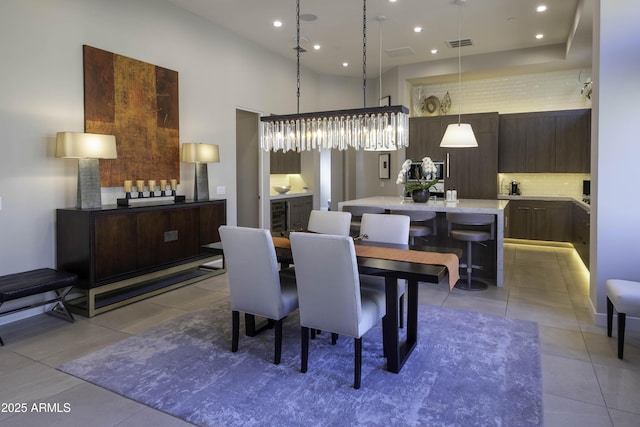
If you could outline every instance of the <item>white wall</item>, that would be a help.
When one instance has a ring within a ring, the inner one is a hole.
[[[55,134],[59,131],[84,131],[82,44],[88,45],[171,69],[179,73],[180,140],[219,143],[221,162],[209,166],[210,188],[222,185],[226,187],[229,223],[235,223],[236,214],[235,145],[235,108],[268,113],[289,113],[295,111],[295,58],[281,58],[163,0],[1,0],[0,5],[0,51],[3,55],[0,85],[0,121],[2,154],[0,158],[0,195],[2,202],[0,213],[0,275],[44,267],[55,267],[55,209],[75,206],[77,162],[70,159],[59,159],[54,156]],[[341,104],[331,105],[332,97],[340,93],[338,102],[357,104],[358,98],[351,99],[345,79],[340,79],[334,87],[331,78],[323,78],[303,69],[302,104],[305,109],[340,108]],[[181,165],[180,194],[192,195],[193,165]],[[122,188],[103,189],[103,203],[109,204],[122,195]]]
[[[621,0],[614,2],[598,1],[596,15],[601,17],[594,27],[594,75],[596,83],[594,94],[594,117],[592,161],[592,188],[591,241],[596,243],[591,245],[591,299],[598,313],[606,313],[606,279],[615,278],[640,281],[640,260],[638,246],[640,238],[640,198],[636,197],[638,162],[640,158],[640,105],[637,98],[640,93],[640,32],[638,25],[640,21],[640,3],[635,0]],[[640,322],[636,318],[635,328],[640,330]],[[633,319],[628,318],[629,326],[633,327]],[[600,316],[600,324],[605,320]]]

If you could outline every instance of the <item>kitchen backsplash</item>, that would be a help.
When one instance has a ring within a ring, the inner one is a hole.
[[[272,195],[277,194],[271,187],[274,186],[291,186],[290,193],[300,193],[305,191],[306,184],[301,175],[299,174],[271,174],[270,177],[270,191]]]
[[[591,69],[575,69],[549,72],[514,75],[481,79],[463,79],[462,86],[462,93],[459,95],[457,82],[421,85],[417,85],[412,88],[412,96],[411,116],[423,116],[423,101],[430,96],[436,96],[441,102],[448,91],[451,98],[451,107],[448,114],[458,114],[458,103],[461,103],[462,114],[489,112],[497,112],[501,114],[540,111],[548,111],[570,109],[591,108],[591,101],[581,94],[585,82],[591,77]]]
[[[518,182],[521,195],[526,196],[563,196],[580,197],[582,194],[583,180],[589,180],[591,175],[582,173],[500,173],[498,176],[498,194],[504,195],[509,193],[509,183],[514,180]]]

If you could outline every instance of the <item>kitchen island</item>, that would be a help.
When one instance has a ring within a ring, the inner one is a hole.
[[[455,202],[447,202],[442,200],[432,201],[425,203],[415,203],[410,200],[403,200],[399,197],[381,196],[377,196],[345,201],[339,203],[339,210],[343,210],[344,206],[366,206],[381,207],[388,211],[393,210],[407,210],[430,211],[440,213],[454,212],[461,213],[474,213],[491,214],[496,216],[495,252],[492,254],[495,261],[495,267],[491,270],[495,272],[494,276],[496,286],[502,287],[504,283],[504,212],[509,202],[508,200],[482,199],[460,199]]]

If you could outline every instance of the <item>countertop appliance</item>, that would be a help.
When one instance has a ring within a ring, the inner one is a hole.
[[[584,203],[590,204],[590,180],[583,180],[583,184],[582,199]]]
[[[509,195],[520,195],[521,193],[519,187],[519,182],[518,182],[514,180],[510,182],[510,188]]]

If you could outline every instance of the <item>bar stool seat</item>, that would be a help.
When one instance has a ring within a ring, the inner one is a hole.
[[[436,212],[408,210],[391,210],[390,213],[396,215],[405,215],[410,217],[410,224],[409,235],[410,243],[414,245],[415,237],[425,237],[431,235],[436,235],[437,233],[435,224]],[[432,221],[432,226],[425,225],[427,221]]]
[[[465,282],[459,281],[456,285],[457,288],[464,290],[484,290],[488,288],[487,283],[472,279],[472,272],[473,268],[481,269],[481,266],[474,266],[472,262],[472,242],[482,242],[494,239],[495,231],[495,220],[494,215],[488,214],[447,213],[446,218],[448,222],[448,228],[449,236],[454,239],[467,242],[467,261],[465,266],[467,271]],[[463,228],[453,229],[452,224],[477,227],[484,227],[476,229]],[[490,224],[490,231],[485,230]]]
[[[385,209],[381,207],[373,206],[342,206],[342,211],[346,212],[350,212],[352,216],[351,221],[351,225],[350,230],[352,235],[356,236],[360,235],[361,221],[362,215],[365,213],[377,214],[381,214],[385,213]]]

